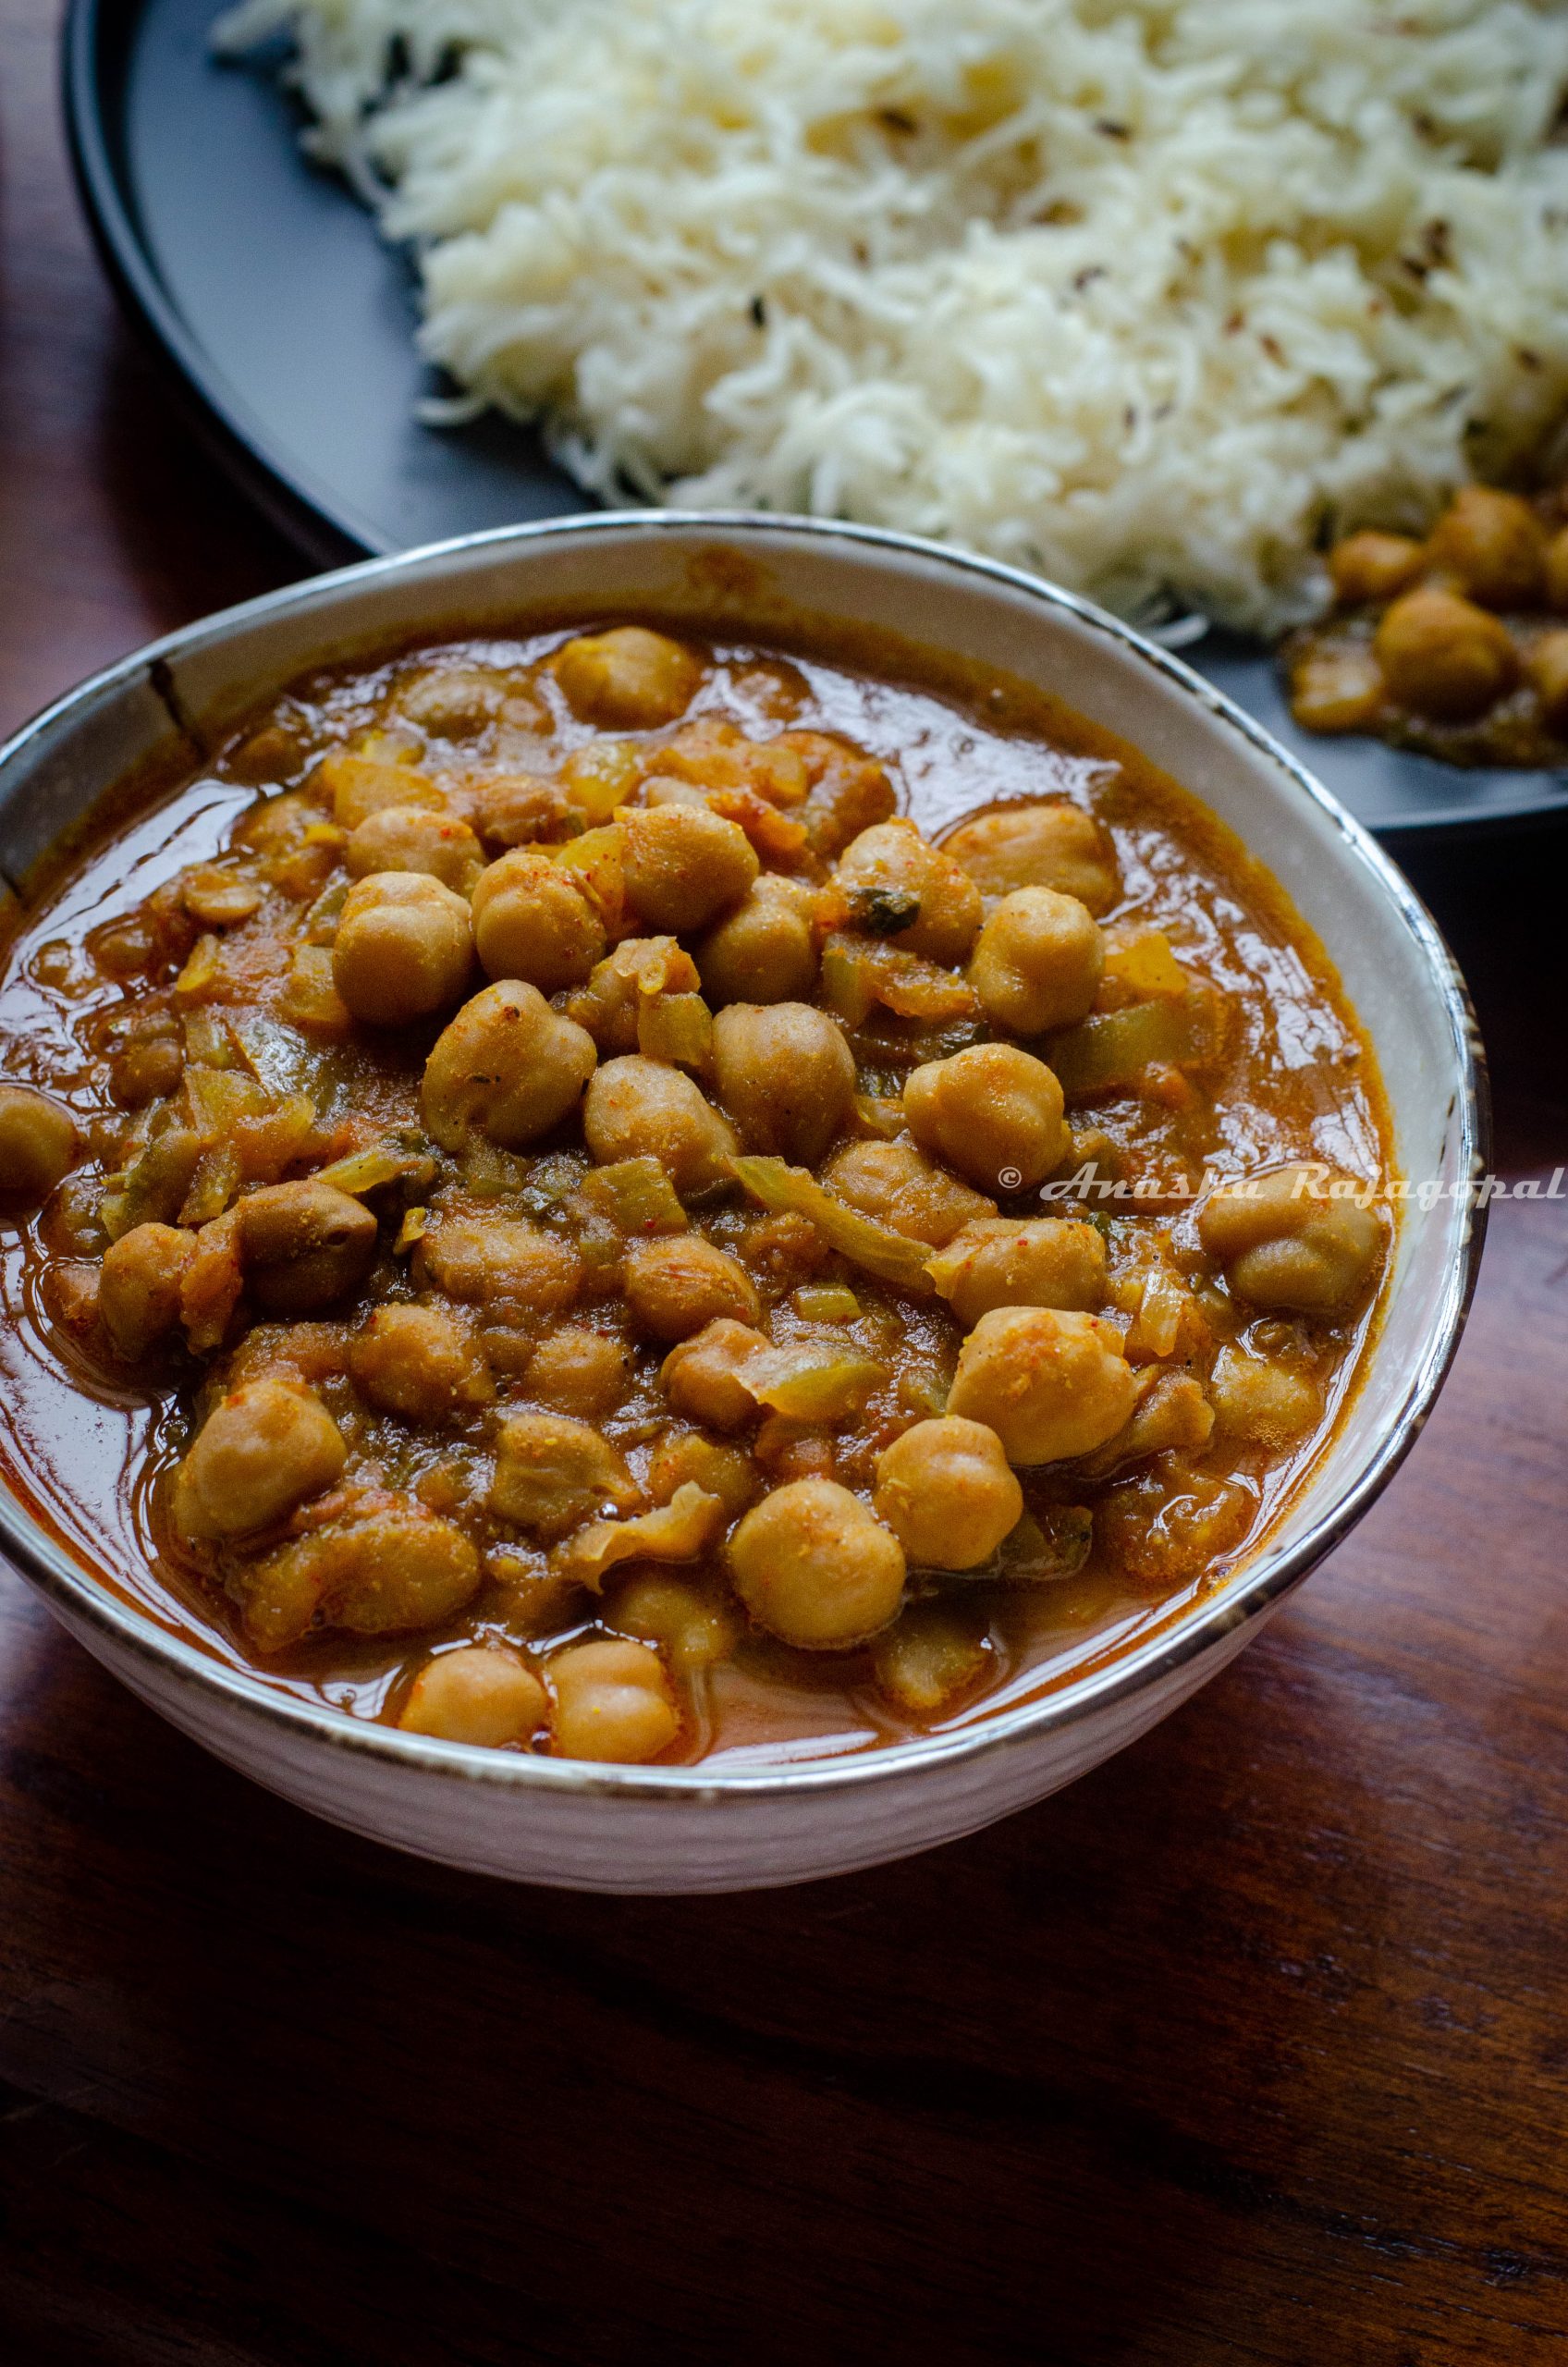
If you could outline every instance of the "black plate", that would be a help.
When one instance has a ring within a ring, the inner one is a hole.
[[[546,460],[533,437],[501,419],[443,431],[419,425],[413,406],[433,383],[412,347],[416,313],[412,276],[344,185],[300,156],[296,114],[263,59],[242,66],[214,62],[206,46],[218,0],[74,0],[64,36],[67,107],[79,178],[103,252],[120,291],[194,390],[224,457],[271,511],[320,560],[391,551],[486,527],[582,510],[587,497]],[[1568,811],[1568,772],[1464,771],[1363,740],[1319,740],[1296,730],[1270,659],[1254,644],[1214,632],[1183,654],[1287,743],[1366,822],[1384,835],[1477,828]]]

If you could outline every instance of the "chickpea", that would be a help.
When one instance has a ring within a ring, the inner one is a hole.
[[[1374,729],[1384,705],[1386,687],[1381,668],[1371,647],[1347,643],[1308,647],[1291,663],[1290,693],[1292,715],[1306,729],[1327,734]]]
[[[585,987],[567,1001],[568,1013],[592,1035],[602,1057],[634,1053],[638,1049],[639,1024],[645,1003],[664,993],[695,993],[702,985],[695,964],[672,936],[626,939],[595,966]]]
[[[1268,1358],[1248,1355],[1236,1345],[1226,1345],[1218,1356],[1208,1389],[1218,1434],[1224,1439],[1241,1439],[1278,1448],[1303,1435],[1319,1421],[1323,1409],[1322,1393],[1313,1378]]]
[[[473,937],[481,963],[492,977],[522,979],[547,995],[583,983],[606,950],[606,930],[597,911],[571,875],[549,857],[521,846],[501,856],[482,873],[472,893]]]
[[[536,1347],[524,1372],[524,1386],[529,1395],[558,1412],[592,1422],[615,1411],[629,1396],[633,1380],[631,1361],[625,1346],[611,1335],[571,1324],[553,1331]]]
[[[955,1168],[970,1181],[992,1190],[1014,1191],[1037,1185],[1065,1157],[1069,1145],[1060,1085],[1048,1066],[1017,1047],[996,1043],[974,1045],[947,1059],[922,1064],[907,1079],[902,1101],[909,1129],[921,1147]]]
[[[739,1431],[757,1417],[757,1404],[738,1377],[753,1355],[772,1344],[763,1331],[732,1318],[717,1318],[672,1350],[661,1368],[661,1382],[671,1409],[687,1418],[723,1432]]]
[[[573,1245],[524,1220],[447,1216],[420,1240],[415,1274],[455,1299],[482,1305],[489,1311],[526,1316],[560,1314],[574,1305],[582,1285],[582,1263]]]
[[[693,654],[670,637],[641,627],[628,626],[570,640],[557,652],[554,668],[556,679],[574,714],[584,722],[613,730],[641,730],[673,722],[686,711],[702,681],[702,668]]]
[[[468,897],[485,863],[478,838],[469,825],[447,815],[414,806],[389,806],[372,814],[351,832],[344,851],[344,862],[355,879],[379,874],[408,872],[430,876],[460,896]]]
[[[189,1540],[216,1540],[268,1527],[333,1485],[342,1472],[348,1452],[338,1429],[312,1392],[301,1385],[265,1378],[245,1385],[223,1398],[206,1420],[175,1475],[171,1511],[177,1529]]]
[[[1295,1165],[1213,1191],[1199,1214],[1198,1230],[1205,1251],[1222,1267],[1231,1290],[1253,1305],[1323,1315],[1362,1294],[1380,1262],[1385,1229],[1379,1213],[1344,1193],[1353,1179],[1329,1175],[1323,1170]]]
[[[1472,484],[1461,488],[1427,539],[1427,563],[1452,581],[1459,590],[1489,609],[1525,609],[1538,604],[1544,589],[1545,532],[1527,502],[1512,494]]]
[[[349,1346],[349,1368],[361,1390],[378,1408],[411,1421],[433,1422],[447,1419],[463,1406],[484,1402],[490,1392],[484,1364],[465,1329],[440,1308],[396,1304],[379,1306]]]
[[[631,907],[652,929],[679,933],[703,930],[744,900],[759,874],[758,857],[742,829],[704,805],[671,804],[623,810],[619,826],[623,836],[625,892]]]
[[[728,1657],[737,1639],[738,1622],[730,1609],[686,1580],[652,1568],[633,1576],[617,1592],[609,1617],[618,1628],[659,1648],[669,1663],[683,1672],[708,1666]]]
[[[340,751],[326,754],[315,769],[315,784],[331,801],[334,823],[349,833],[372,814],[388,806],[418,805],[429,810],[444,810],[447,801],[444,793],[433,780],[409,765]]]
[[[1346,606],[1388,602],[1411,587],[1419,578],[1427,557],[1423,545],[1405,535],[1368,530],[1353,533],[1333,546],[1328,556],[1329,571],[1338,601]]]
[[[1030,1036],[1079,1022],[1092,1010],[1105,965],[1105,943],[1100,929],[1085,906],[1075,898],[1046,888],[1027,887],[1004,896],[985,923],[967,974],[992,1025],[1015,1035]]]
[[[867,926],[900,949],[942,963],[954,964],[966,961],[980,927],[983,911],[979,889],[949,853],[931,844],[913,821],[895,817],[863,831],[845,851],[837,867],[836,881],[850,903],[851,926]],[[889,927],[887,923],[906,905],[913,914],[902,926]]]
[[[838,1196],[875,1220],[936,1248],[943,1246],[968,1223],[996,1215],[995,1203],[934,1165],[910,1142],[852,1143],[835,1154],[825,1172],[824,1181]]]
[[[760,1303],[751,1280],[739,1261],[699,1234],[681,1234],[634,1243],[628,1251],[623,1269],[623,1289],[630,1318],[638,1330],[668,1343],[686,1339],[713,1321],[726,1318],[753,1327],[760,1321]]]
[[[506,1149],[521,1149],[561,1121],[577,1104],[596,1063],[596,1049],[589,1033],[554,1011],[536,988],[521,981],[495,983],[467,1002],[439,1036],[425,1063],[422,1098],[425,1125],[441,1148],[456,1152],[477,1131]]]
[[[747,1148],[815,1168],[850,1117],[856,1085],[855,1061],[840,1027],[830,1015],[807,1003],[790,1001],[762,1005],[729,1003],[716,1015],[713,1036],[714,1073],[718,1094]]]
[[[702,990],[713,1009],[730,1002],[770,1004],[808,999],[816,985],[820,962],[813,924],[814,892],[802,882],[766,872],[755,881],[744,900],[706,936],[696,950]]]
[[[989,1426],[1000,1439],[1009,1463],[1028,1466],[1087,1454],[1115,1436],[1131,1416],[1138,1388],[1115,1326],[1084,1312],[1005,1306],[984,1314],[962,1345],[947,1410]]]
[[[548,1700],[544,1685],[520,1654],[498,1646],[471,1646],[442,1653],[427,1662],[411,1687],[397,1722],[401,1730],[475,1747],[496,1748],[528,1741],[548,1720]]]
[[[608,1507],[623,1513],[636,1506],[640,1493],[618,1448],[589,1425],[558,1415],[524,1413],[512,1416],[499,1429],[494,1477],[488,1497],[489,1509],[500,1518],[545,1536],[559,1535]]]
[[[424,1628],[457,1614],[476,1594],[484,1577],[476,1547],[462,1530],[412,1501],[403,1500],[337,1527],[325,1528],[291,1550],[319,1587],[322,1622],[359,1634],[378,1635]]]
[[[983,1424],[951,1415],[919,1422],[892,1442],[877,1458],[875,1509],[915,1564],[952,1571],[974,1568],[987,1560],[1021,1518],[1024,1507],[1022,1488],[1008,1464],[998,1434]]]
[[[1568,611],[1568,523],[1558,529],[1548,544],[1545,559],[1545,583],[1547,605],[1559,613]]]
[[[985,1672],[992,1651],[983,1615],[973,1608],[937,1597],[907,1604],[897,1622],[875,1641],[872,1655],[877,1686],[906,1714],[924,1723],[939,1715],[973,1689]]]
[[[472,958],[472,937],[468,905],[463,898],[424,872],[396,871],[374,874],[358,881],[349,891],[334,938],[332,966],[335,988],[354,1018],[373,1024],[405,1026],[459,1000],[468,980]]]
[[[23,1085],[0,1084],[0,1192],[35,1206],[45,1200],[80,1157],[81,1142],[76,1122],[67,1110],[42,1093]]]
[[[646,1643],[606,1638],[572,1645],[552,1655],[547,1669],[556,1697],[555,1749],[562,1757],[617,1763],[643,1763],[656,1757],[677,1739],[680,1724],[680,1713],[658,1652]]]
[[[1539,701],[1543,721],[1549,730],[1562,737],[1568,737],[1568,628],[1548,632],[1536,641],[1526,661],[1526,673]]]
[[[729,1565],[737,1592],[756,1624],[787,1643],[806,1650],[842,1650],[860,1644],[889,1624],[902,1602],[906,1571],[903,1548],[851,1491],[832,1479],[807,1477],[775,1490],[741,1520],[729,1544]]]
[[[648,1468],[647,1489],[654,1504],[668,1503],[680,1487],[690,1482],[720,1500],[729,1517],[737,1517],[755,1497],[758,1478],[751,1454],[742,1447],[693,1430],[665,1435],[655,1448]]]
[[[359,1290],[376,1255],[378,1230],[374,1217],[358,1200],[330,1185],[307,1180],[263,1187],[241,1199],[233,1211],[246,1290],[255,1306],[268,1315],[297,1316],[310,1313]]]
[[[1007,1220],[994,1217],[968,1224],[929,1262],[927,1269],[961,1323],[969,1331],[993,1308],[1037,1306],[1091,1312],[1105,1305],[1109,1291],[1105,1244],[1095,1227],[1084,1220],[1062,1219]]]
[[[739,1148],[733,1130],[690,1076],[672,1067],[635,1054],[606,1061],[594,1076],[584,1106],[583,1127],[588,1148],[600,1165],[647,1156],[658,1158],[679,1194],[699,1193],[729,1178],[729,1161]]]
[[[1516,655],[1507,629],[1494,617],[1467,599],[1429,585],[1403,595],[1385,611],[1374,641],[1375,654],[1391,695],[1404,707],[1438,721],[1461,722],[1477,717],[1512,686],[1517,671]]]
[[[181,1282],[197,1246],[193,1233],[154,1221],[131,1228],[105,1252],[99,1282],[98,1310],[116,1353],[130,1361],[142,1357],[173,1329],[179,1319]]]
[[[1121,900],[1120,868],[1110,836],[1096,817],[1064,800],[1009,803],[962,825],[943,841],[945,852],[966,871],[985,896],[1003,896],[1026,886],[1048,888],[1076,898],[1097,918]]]

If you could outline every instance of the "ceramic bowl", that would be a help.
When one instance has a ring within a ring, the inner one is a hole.
[[[726,605],[767,606],[879,630],[1025,678],[1119,732],[1206,801],[1282,881],[1332,958],[1381,1059],[1403,1171],[1445,1185],[1448,1195],[1403,1224],[1381,1325],[1353,1411],[1267,1544],[1224,1586],[1152,1639],[1078,1681],[954,1731],[836,1760],[739,1769],[622,1767],[495,1753],[421,1738],[300,1702],[168,1636],[72,1560],[14,1498],[0,1490],[0,1545],[71,1633],[152,1706],[221,1758],[305,1809],[400,1848],[505,1878],[612,1891],[722,1891],[780,1884],[868,1866],[959,1837],[1053,1792],[1136,1738],[1216,1674],[1367,1508],[1412,1443],[1452,1358],[1474,1281],[1480,1229],[1464,1191],[1486,1147],[1476,1058],[1464,987],[1429,917],[1366,832],[1257,725],[1178,661],[1112,619],[1026,575],[896,535],[808,521],[667,513],[604,515],[484,534],[344,570],[230,609],[126,659],[55,705],[0,751],[0,864],[14,880],[116,780],[177,737],[196,744],[307,668],[443,629],[640,608],[688,614],[722,632]]]

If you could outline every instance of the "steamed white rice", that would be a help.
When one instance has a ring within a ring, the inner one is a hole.
[[[425,351],[482,405],[541,423],[557,456],[596,493],[814,511],[949,538],[1039,570],[1132,614],[1176,601],[1249,626],[1280,627],[1315,596],[1315,550],[1329,524],[1423,525],[1456,482],[1526,470],[1568,410],[1568,146],[1552,137],[1568,87],[1568,10],[1541,0],[250,0],[219,28],[230,49],[287,26],[315,125],[311,143],[374,196],[386,234],[418,250]]]

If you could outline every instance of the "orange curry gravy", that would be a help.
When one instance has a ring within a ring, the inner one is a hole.
[[[1275,884],[1193,799],[1113,737],[1013,681],[947,680],[908,650],[864,672],[824,652],[684,644],[684,665],[643,700],[556,632],[426,646],[306,681],[229,739],[202,773],[64,859],[14,922],[0,996],[0,1074],[69,1107],[80,1132],[80,1161],[41,1208],[14,1213],[3,1237],[4,1453],[14,1482],[77,1558],[164,1625],[290,1694],[396,1722],[431,1653],[478,1641],[508,1649],[549,1680],[553,1655],[587,1637],[651,1640],[680,1731],[623,1755],[729,1763],[856,1751],[989,1713],[1130,1646],[1216,1584],[1256,1546],[1337,1421],[1374,1318],[1387,1218],[1316,1307],[1291,1303],[1292,1225],[1203,1233],[1204,1179],[1268,1175],[1298,1161],[1375,1180],[1389,1162],[1376,1066],[1325,961]],[[580,1104],[521,1148],[468,1130],[434,1140],[420,1080],[441,1030],[490,983],[480,959],[441,1007],[406,1025],[353,1018],[334,988],[355,832],[390,803],[474,831],[454,895],[519,849],[568,866],[599,931],[567,986],[541,973],[552,1009],[599,1033],[593,1055],[676,1067],[717,1105],[713,1023],[727,1005],[706,950],[723,917],[661,930],[632,901],[616,833],[658,803],[724,816],[806,916],[811,1005],[843,1036],[856,1071],[825,1149],[781,1160],[755,1075],[729,1095],[739,1147],[774,1164],[673,1188],[662,1140],[607,1159],[587,1148]],[[926,1279],[876,1272],[777,1196],[779,1171],[815,1183],[923,1261],[974,1217],[1089,1222],[1104,1280],[1072,1315],[1132,1376],[1103,1444],[1019,1470],[1024,1515],[976,1569],[934,1569],[908,1551],[902,1606],[845,1649],[785,1641],[733,1589],[736,1519],[782,1488],[827,1478],[878,1514],[881,1459],[900,1436],[942,1417],[967,1326]],[[239,1277],[121,1354],[99,1306],[104,1257],[140,1222],[215,1243],[255,1192],[329,1173],[375,1222],[363,1269],[337,1296]],[[1030,1036],[994,1023],[969,976],[975,925],[1018,887],[1052,887],[1048,861],[964,838],[965,817],[1038,804],[1094,817],[1102,866],[1055,882],[1096,902],[1103,972],[1085,1014]],[[312,1392],[346,1441],[341,1471],[254,1537],[181,1534],[172,1476],[224,1391],[271,1373]],[[1133,1196],[1059,1197],[964,1176],[910,1141],[901,1093],[913,1073],[996,1040],[1021,1044],[1067,1087],[1047,1185],[1078,1174]],[[258,1568],[395,1506],[454,1532],[473,1576],[463,1602],[412,1630],[330,1577],[296,1637],[248,1619]],[[682,1334],[710,1306],[631,1305],[626,1263],[638,1238],[705,1240],[741,1274],[740,1318],[775,1350],[772,1397],[702,1420],[668,1380]],[[529,1517],[496,1509],[497,1437],[526,1413],[587,1419],[626,1476],[613,1500]],[[977,859],[980,906],[935,956],[919,954],[922,900],[850,851],[895,807]],[[463,1346],[459,1383],[398,1412],[368,1392],[362,1345],[376,1307],[433,1307]],[[708,1512],[680,1558],[572,1563],[585,1532],[643,1515],[694,1475]],[[530,1226],[559,1253],[543,1306],[435,1248],[459,1220],[472,1245],[500,1225]],[[613,1014],[588,957],[663,936],[669,956]],[[899,1144],[937,1190],[877,1203],[850,1151]],[[545,1343],[563,1328],[613,1343],[589,1378]],[[557,1748],[545,1717],[510,1747]]]

